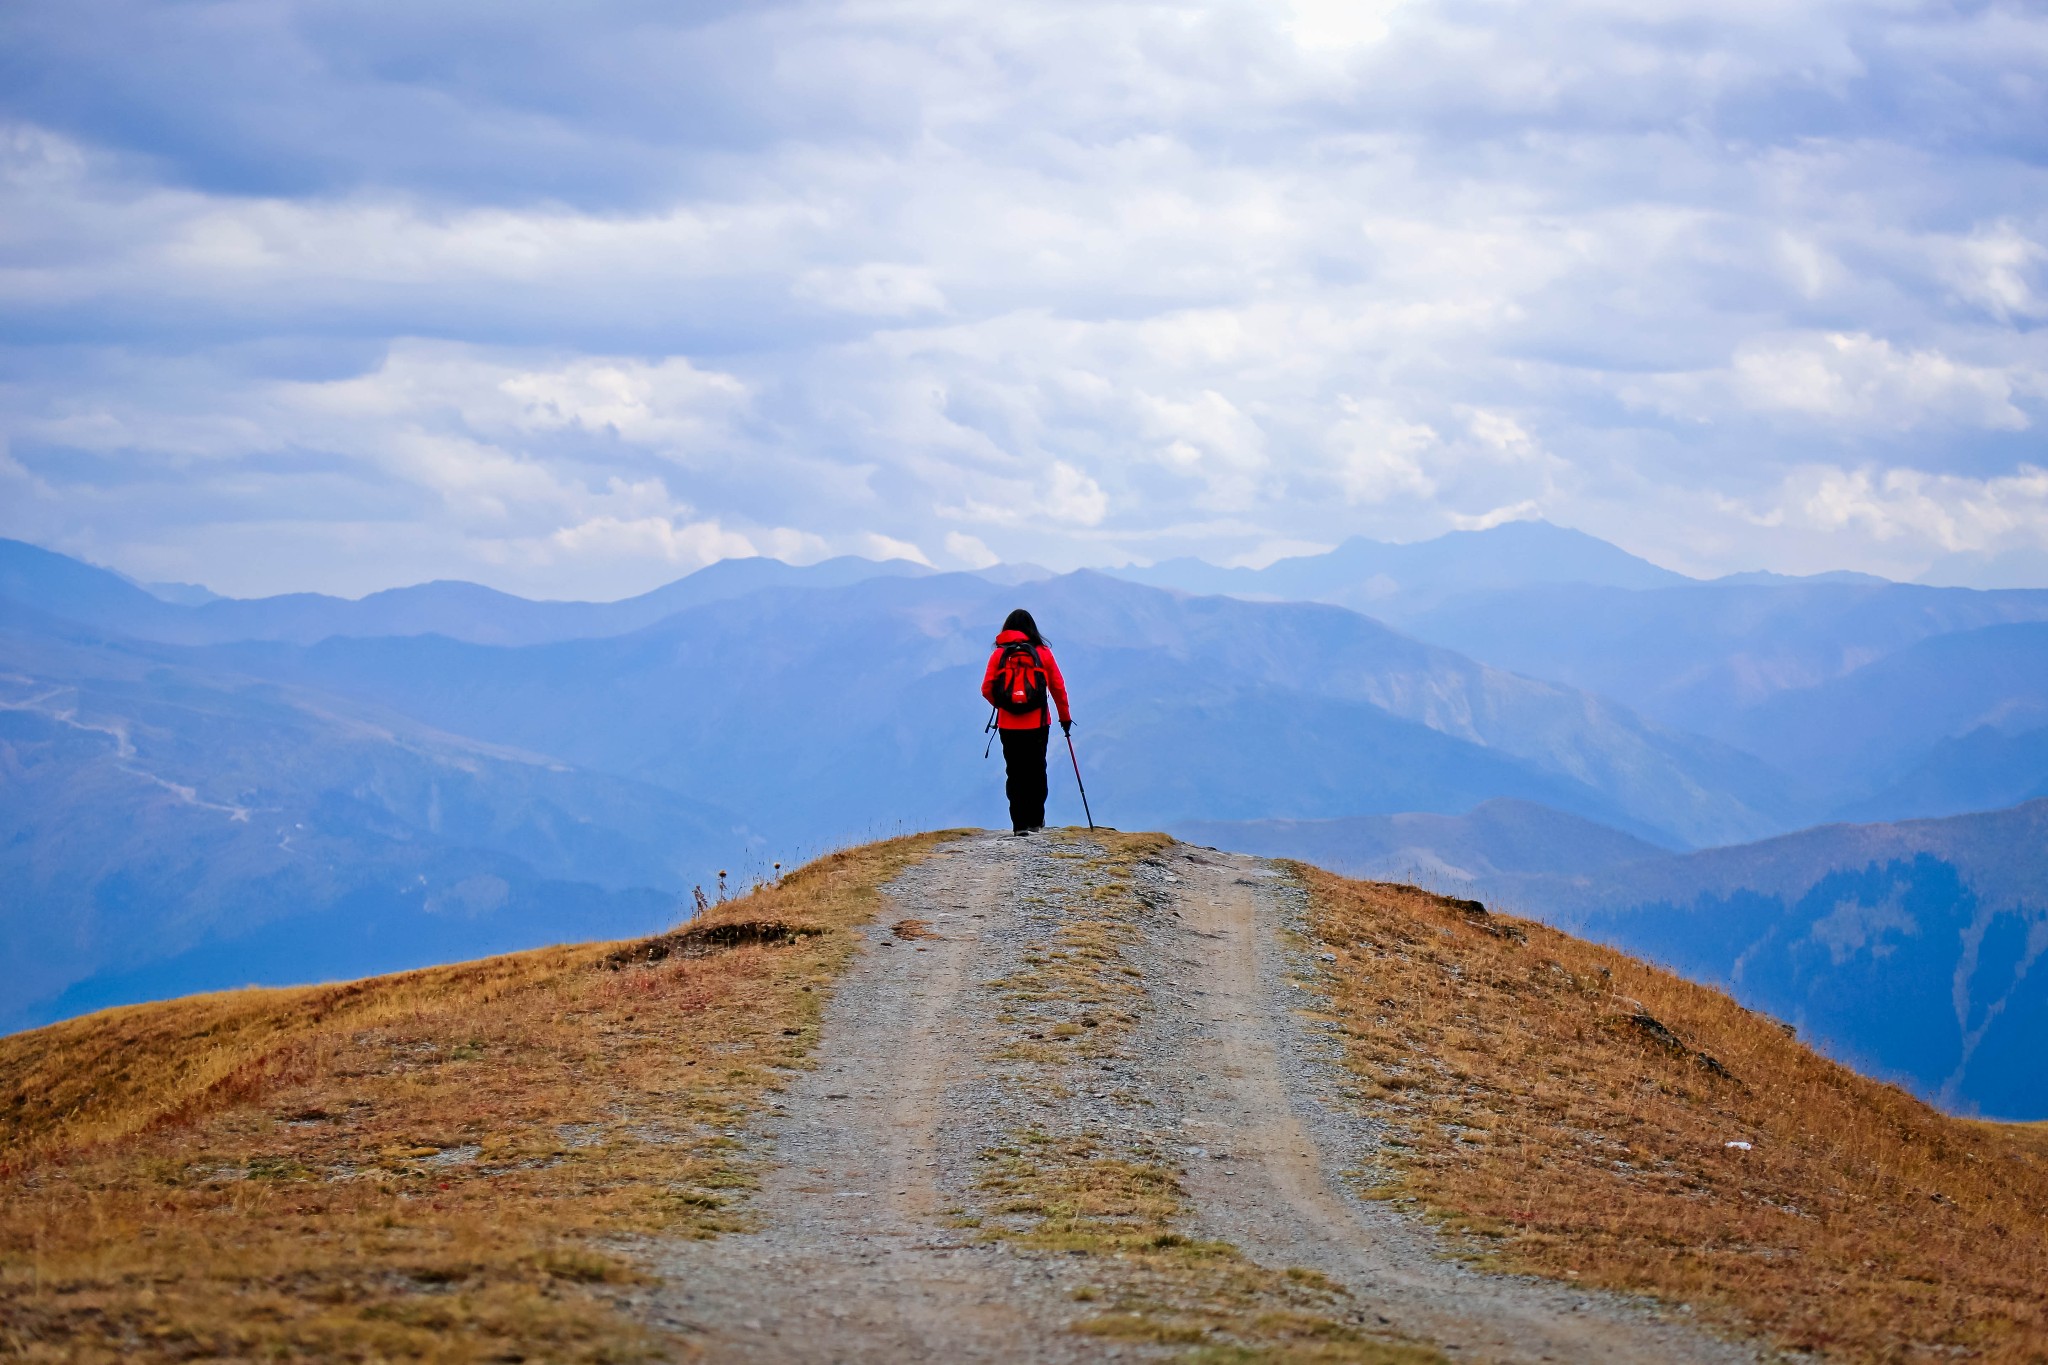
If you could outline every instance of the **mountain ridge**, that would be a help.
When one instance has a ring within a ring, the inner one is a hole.
[[[1794,1022],[1827,1053],[1951,1108],[2018,1119],[2048,1118],[2048,1066],[2028,1042],[2048,1026],[2048,973],[2039,962],[2048,939],[2048,798],[1993,812],[1869,825],[1828,824],[1730,848],[1630,853],[1639,842],[1581,819],[1501,801],[1463,815],[1312,822],[1188,823],[1177,828],[1185,836],[1264,855],[1304,858],[1355,875],[1423,881],[1444,894],[1472,897],[1617,946],[1728,990],[1741,1002]]]
[[[2048,1343],[2037,1286],[2048,1273],[2048,1147],[2020,1131],[1954,1119],[1826,1060],[1727,997],[1599,945],[1425,892],[1214,854],[1157,836],[1057,830],[1031,840],[957,829],[840,851],[670,932],[629,942],[572,945],[330,986],[232,992],[116,1010],[0,1041],[0,1262],[32,1258],[38,1273],[0,1276],[0,1315],[35,1350],[153,1360],[368,1355],[484,1361],[516,1354],[583,1363],[682,1352],[709,1360],[1002,1359],[1065,1365],[1137,1346],[1421,1365],[1466,1355],[1737,1364],[1797,1351],[1883,1359],[1959,1354],[2017,1363]]]
[[[974,692],[988,627],[1020,595],[1049,619],[1067,622],[1052,642],[1077,679],[1096,667],[1114,717],[1096,730],[1113,740],[1120,725],[1153,719],[1161,696],[1185,710],[1240,687],[1268,687],[1340,705],[1369,707],[1600,792],[1598,814],[1664,828],[1695,844],[1773,827],[1776,817],[1749,807],[1776,802],[1781,784],[1754,758],[1646,723],[1604,700],[1482,666],[1336,606],[1177,596],[1084,571],[1014,589],[963,575],[871,579],[839,589],[775,590],[686,610],[632,635],[511,649],[424,640],[329,640],[297,654],[270,644],[214,647],[233,667],[357,693],[425,720],[491,737],[607,771],[673,785],[697,769],[750,794],[737,804],[767,799],[770,774],[792,773],[799,788],[825,739],[810,688],[832,658],[847,694],[873,706],[873,722],[856,711],[832,727],[843,761],[888,772],[945,740],[907,716],[949,717],[962,728],[981,725]],[[689,710],[716,716],[716,747],[695,739],[674,748],[613,727],[616,716],[637,715],[680,744],[675,707],[684,694],[700,697]],[[736,769],[724,756],[739,733],[767,746],[753,765]],[[904,810],[910,823],[945,822],[966,812],[929,805]],[[1140,803],[1131,818],[1152,822],[1194,813]],[[440,679],[430,696],[416,680]],[[958,792],[978,781],[962,771]]]
[[[1388,542],[1355,536],[1324,553],[1277,560],[1262,568],[1222,568],[1190,557],[1106,572],[1151,586],[1270,599],[1326,601],[1379,615],[1406,615],[1427,603],[1477,588],[1512,583],[1594,583],[1625,587],[1646,587],[1693,581],[1585,533],[1534,520],[1509,522],[1481,531],[1455,531],[1421,542]]]
[[[623,634],[647,627],[678,610],[778,585],[839,586],[873,576],[926,574],[930,567],[905,560],[875,561],[847,555],[799,567],[765,557],[720,560],[648,592],[610,602],[529,599],[468,581],[440,580],[377,591],[355,599],[303,592],[250,599],[209,596],[205,601],[167,599],[117,573],[24,542],[0,539],[0,595],[41,611],[162,643],[197,645],[247,640],[310,644],[335,636],[367,637],[439,634],[476,643],[516,645]]]
[[[11,889],[0,923],[0,949],[17,966],[0,989],[0,1028],[110,1003],[270,978],[307,969],[372,971],[414,964],[427,956],[530,945],[566,924],[626,933],[670,914],[689,886],[748,845],[737,816],[661,789],[571,769],[555,760],[428,728],[407,717],[276,682],[190,667],[168,646],[125,647],[97,632],[0,603],[0,872]]]

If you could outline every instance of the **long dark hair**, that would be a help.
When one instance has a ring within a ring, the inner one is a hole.
[[[1031,614],[1023,608],[1018,608],[1011,611],[1005,619],[1002,626],[1002,632],[1021,631],[1033,646],[1044,646],[1045,642]]]

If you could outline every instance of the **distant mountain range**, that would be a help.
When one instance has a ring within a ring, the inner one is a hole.
[[[188,584],[162,585],[151,591],[113,573],[21,542],[0,539],[0,598],[139,639],[186,644],[257,640],[310,644],[329,638],[435,635],[476,643],[518,645],[625,634],[649,626],[684,608],[729,599],[772,586],[835,587],[877,576],[916,576],[933,571],[905,560],[876,561],[845,556],[798,568],[769,558],[726,559],[653,591],[615,602],[531,601],[471,583],[440,581],[347,599],[303,592],[258,599],[221,598]]]
[[[1196,559],[1173,559],[1148,567],[1110,570],[1131,581],[1201,594],[1225,594],[1264,600],[1323,601],[1397,621],[1446,599],[1471,592],[1534,585],[1590,584],[1631,589],[1653,588],[1693,581],[1586,534],[1538,521],[1512,522],[1483,531],[1455,532],[1423,542],[1391,543],[1356,537],[1323,554],[1282,559],[1262,568],[1221,568]]]
[[[1325,554],[1283,560],[1260,570],[1219,568],[1188,559],[1116,573],[1139,581],[1254,600],[1312,600],[1347,605],[1478,662],[1601,695],[1662,726],[1710,738],[1756,756],[1781,771],[1783,808],[1798,811],[1793,824],[1831,818],[1890,819],[1996,809],[2048,791],[2048,657],[2036,628],[2048,630],[2048,589],[1982,591],[1901,584],[1862,574],[1737,574],[1710,581],[1687,579],[1583,534],[1539,522],[1523,522],[1401,546],[1357,538]]]
[[[1614,868],[1664,857],[1673,850],[1590,820],[1527,801],[1499,797],[1458,815],[1416,812],[1317,820],[1182,821],[1169,830],[1183,840],[1263,856],[1299,859],[1349,877],[1416,884],[1449,896],[1493,891],[1509,879],[1532,875],[1584,878]]]
[[[1489,802],[1460,817],[1410,815],[1326,821],[1189,822],[1176,827],[1179,837],[1240,851],[1304,859],[1355,876],[1410,881],[1546,920],[1730,990],[1742,1003],[1790,1021],[1818,1045],[1867,1073],[1897,1081],[1946,1106],[2010,1119],[2048,1117],[2048,932],[2048,799],[1993,813],[1879,825],[1830,825],[1752,844],[1687,853],[1667,852],[1578,818],[1516,802]]]
[[[127,993],[333,973],[342,938],[428,954],[454,887],[498,887],[469,928],[492,942],[641,927],[715,872],[910,826],[1002,822],[998,765],[980,755],[985,710],[975,691],[993,623],[1019,599],[1041,611],[1076,687],[1082,749],[1099,810],[1126,828],[1188,818],[1462,809],[1491,797],[1520,797],[1684,843],[1717,841],[1778,827],[1770,772],[1734,751],[1655,727],[1598,698],[1486,668],[1336,607],[1186,597],[1087,573],[1012,588],[969,575],[917,575],[837,563],[761,574],[801,585],[728,592],[736,568],[708,574],[689,606],[637,631],[509,647],[428,634],[295,639],[356,604],[280,597],[241,618],[268,638],[213,644],[166,643],[223,630],[225,601],[179,607],[77,562],[15,548],[0,613],[6,760],[22,775],[0,797],[17,879],[1,932],[40,967],[0,987],[0,1020],[42,1017]],[[542,886],[586,908],[556,924],[540,908]],[[1079,818],[1070,783],[1059,780],[1056,818]]]
[[[219,646],[200,655],[237,670],[355,696],[435,725],[718,800],[746,812],[779,812],[785,828],[851,838],[853,813],[921,824],[994,814],[975,738],[987,712],[976,691],[993,623],[1018,599],[1058,624],[1053,646],[1083,691],[1077,702],[1103,800],[1126,824],[1252,812],[1313,816],[1368,810],[1459,809],[1492,795],[1521,796],[1698,845],[1782,828],[1776,781],[1765,765],[1726,747],[1661,729],[1593,696],[1484,667],[1339,608],[1178,596],[1083,571],[1015,590],[966,575],[876,578],[842,588],[774,589],[686,610],[633,635],[507,650],[434,638],[334,639],[303,649],[272,645]]]
[[[950,575],[907,563],[728,561],[623,603],[531,602],[470,584],[428,584],[351,601],[308,594],[237,602],[181,584],[156,590],[36,547],[0,541],[0,950],[31,966],[0,985],[0,1028],[116,1001],[245,981],[308,979],[643,928],[679,914],[693,885],[901,828],[1002,823],[999,763],[984,757],[977,680],[995,621],[1019,603],[1038,612],[1076,689],[1077,743],[1099,819],[1493,897],[1682,963],[1799,1022],[1840,1054],[1957,1104],[2009,1115],[2048,1114],[2048,1091],[2007,1042],[2009,1021],[2031,1018],[2034,949],[1999,958],[2012,931],[2033,943],[2046,873],[1997,844],[2036,829],[2006,809],[2048,794],[2048,592],[1931,589],[1855,577],[1689,581],[1580,534],[1529,522],[1403,547],[1364,542],[1252,572],[1181,563],[1139,573],[1049,575],[1026,565]],[[1945,821],[1789,832],[1833,816],[1881,821],[1975,811],[1997,838],[1941,842]],[[1904,991],[1893,1027],[1848,995]],[[1853,952],[1837,927],[1906,917],[1917,928],[1867,932]],[[1070,775],[1054,772],[1054,819],[1079,820]],[[1935,1019],[1942,973],[1958,1005]],[[1392,627],[1340,602],[1382,608]]]
[[[1752,753],[1772,753],[1787,770],[1827,775],[1842,794],[1872,791],[1860,804],[1890,813],[1914,800],[1914,791],[1899,784],[1917,766],[1937,762],[1936,748],[1954,754],[1947,742],[1986,731],[2013,738],[2048,728],[2048,621],[1997,625],[1933,636],[1813,687],[1780,692],[1736,718],[1725,731]],[[1995,805],[2022,794],[1996,790],[1985,797],[1971,791],[1965,799]],[[2048,779],[2048,770],[2016,777],[2021,785]],[[1968,770],[1957,754],[1946,762],[1952,775]]]
[[[1564,585],[1484,591],[1448,600],[1405,621],[1408,631],[1502,668],[1553,679],[1609,696],[1660,721],[1734,742],[1771,744],[1750,728],[1749,712],[1778,698],[1805,695],[1907,649],[1947,635],[2007,624],[2048,622],[2048,590],[1981,591],[1900,584],[1801,581],[1782,585],[1701,584],[1646,590]],[[1855,712],[1824,727],[1832,733],[1860,730],[1871,722]]]
[[[453,736],[337,697],[192,666],[152,647],[125,644],[87,628],[0,603],[0,954],[11,966],[0,986],[0,1029],[43,1021],[100,1005],[265,980],[330,977],[542,942],[640,933],[676,920],[706,866],[747,846],[738,817],[671,792]]]

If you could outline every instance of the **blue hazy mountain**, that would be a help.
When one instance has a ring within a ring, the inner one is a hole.
[[[2048,726],[2016,733],[1988,723],[1961,735],[1940,740],[1890,785],[1845,805],[1841,818],[1860,821],[1882,821],[1937,816],[1977,810],[1994,810],[2048,796]]]
[[[178,605],[197,606],[221,599],[222,595],[215,593],[202,585],[180,582],[151,582],[138,584],[148,592],[163,601]]]
[[[340,698],[193,666],[179,651],[109,639],[102,631],[0,606],[0,912],[0,1028],[30,1024],[110,1003],[248,983],[334,978],[542,943],[635,934],[674,919],[688,888],[748,845],[736,816],[673,793],[442,733]]]
[[[1498,667],[1555,680],[1608,696],[1664,723],[1734,740],[1746,711],[1782,694],[1819,687],[1933,637],[2000,624],[2048,621],[2048,590],[1982,591],[1889,583],[1800,580],[1775,584],[1713,583],[1649,590],[1556,585],[1474,593],[1448,600],[1405,621],[1405,630]]]
[[[720,865],[745,867],[908,826],[1002,822],[999,760],[985,759],[977,684],[993,622],[1020,600],[1060,623],[1058,647],[1076,687],[1091,788],[1103,819],[1129,828],[1181,819],[1462,809],[1501,796],[1549,805],[1661,838],[1697,842],[1775,825],[1772,775],[1745,757],[1644,723],[1599,699],[1482,667],[1339,608],[1196,599],[1084,573],[1012,588],[969,575],[869,577],[842,587],[769,587],[704,601],[629,634],[516,646],[481,645],[436,634],[195,646],[146,641],[10,604],[0,606],[0,751],[10,778],[0,790],[0,870],[12,892],[0,910],[0,947],[24,967],[0,994],[0,1023],[30,1021],[106,1003],[227,984],[329,977],[544,940],[635,932],[671,914],[686,888]],[[46,599],[101,616],[205,609],[142,601],[116,575],[37,565]],[[1058,774],[1056,818],[1080,818],[1072,787]]]
[[[1777,694],[1740,714],[1726,732],[1752,752],[1772,752],[1789,769],[1829,775],[1843,794],[1890,789],[1945,742],[1985,730],[2013,737],[2048,725],[2048,622],[2023,622],[1955,632],[1926,639],[1820,685]],[[1968,770],[1951,764],[1952,775]],[[2023,750],[2008,756],[2023,760]]]
[[[1718,584],[1640,591],[1565,586],[1484,593],[1448,601],[1406,623],[1412,632],[1497,665],[1612,696],[1662,724],[1700,733],[1766,758],[1787,773],[1788,786],[1816,816],[1887,819],[2001,808],[2041,792],[2048,768],[2018,735],[2048,721],[2042,705],[2048,590],[1981,591],[1899,584],[1805,581],[1771,586]]]
[[[1184,840],[1262,856],[1296,858],[1351,877],[1408,882],[1450,895],[1467,896],[1518,874],[1587,878],[1613,868],[1660,857],[1671,850],[1625,832],[1536,803],[1504,798],[1485,802],[1462,814],[1412,812],[1318,820],[1187,821],[1169,831]]]
[[[1241,815],[1318,816],[1417,808],[1455,810],[1498,795],[1535,800],[1689,844],[1727,841],[1785,827],[1779,780],[1762,763],[1721,746],[1654,726],[1594,696],[1493,670],[1336,607],[1185,597],[1086,572],[1010,589],[968,575],[872,579],[840,589],[771,590],[691,609],[634,635],[507,649],[430,637],[217,647],[222,665],[360,697],[432,724],[708,798],[807,837],[857,835],[872,821],[1000,823],[980,745],[979,675],[994,622],[1019,601],[1057,625],[1054,644],[1078,690],[1084,737],[1103,808],[1120,825]]]
[[[1302,858],[1357,875],[1410,880],[1554,923],[1728,989],[1742,1003],[1793,1023],[1814,1042],[1862,1071],[1901,1083],[1944,1106],[2012,1119],[2048,1119],[2048,871],[2048,799],[1993,813],[1890,824],[1825,826],[1766,841],[1683,854],[1662,851],[1579,818],[1509,802],[1488,803],[1460,817],[1404,816],[1303,822],[1187,823],[1176,830],[1181,836],[1241,851]]]
[[[1725,985],[1744,1003],[1790,1021],[1835,1055],[1866,1072],[1903,1083],[1943,1105],[2016,1120],[2048,1118],[2048,941],[2048,801],[2034,801],[2007,811],[1892,824],[1827,826],[1748,846],[1711,850],[1612,869],[1581,886],[1531,878],[1502,894],[1546,910],[1546,917],[1702,980]]]
[[[1481,590],[1539,584],[1591,584],[1639,590],[1691,581],[1587,534],[1539,521],[1518,521],[1479,531],[1459,531],[1417,543],[1388,543],[1358,536],[1323,554],[1282,559],[1260,569],[1218,567],[1196,559],[1172,559],[1152,566],[1109,571],[1131,581],[1203,594],[1226,594],[1262,600],[1319,601],[1349,606],[1372,615],[1399,620],[1446,598]]]
[[[1685,579],[1584,534],[1527,521],[1402,546],[1356,539],[1325,555],[1279,561],[1263,570],[1223,569],[1186,559],[1119,573],[1127,578],[1255,599],[1309,599],[1348,604],[1479,662],[1610,698],[1660,725],[1720,741],[1758,757],[1782,771],[1784,804],[1806,817],[1896,818],[1999,808],[2043,791],[2048,772],[2021,734],[2048,721],[2039,704],[2044,654],[2023,630],[1992,631],[2048,622],[2048,589],[1981,591],[1894,583],[1862,574],[1735,574],[1707,582]]]
[[[1783,770],[1776,829],[1832,815],[1878,818],[1997,808],[2033,793],[2048,773],[1995,752],[1997,739],[1959,749],[1970,713],[1937,732],[1894,725],[1883,707],[1866,708],[1834,681],[1928,639],[1996,624],[2048,620],[2048,591],[1983,592],[1893,584],[1864,575],[1734,575],[1707,584],[1687,581],[1587,536],[1540,523],[1516,523],[1408,546],[1356,540],[1328,555],[1283,561],[1267,570],[1216,570],[1186,562],[1154,575],[1197,586],[1297,596],[1344,595],[1361,571],[1399,569],[1408,586],[1370,605],[1401,612],[1407,632],[1496,667],[1608,697],[1670,730],[1694,733],[1745,750]],[[437,634],[478,643],[519,644],[630,634],[687,607],[742,597],[769,586],[829,587],[886,575],[922,575],[922,566],[843,559],[797,569],[763,558],[723,562],[651,593],[616,603],[530,602],[472,584],[432,583],[351,601],[310,595],[174,606],[114,575],[16,542],[0,542],[0,595],[141,638],[186,642]],[[1952,680],[1937,671],[1919,680],[1943,717]],[[979,576],[1012,584],[1045,578],[1044,571],[999,567]],[[1794,751],[1779,743],[1778,714],[1793,715]],[[1657,818],[1644,827],[1676,832],[1681,827]],[[2001,719],[1994,734],[2013,735],[2015,722]],[[1538,796],[1529,788],[1501,787],[1502,794]],[[1717,829],[1722,839],[1763,831]],[[1923,763],[1935,765],[1920,782],[1911,775]],[[1536,586],[1484,586],[1524,578]]]
[[[898,828],[1002,822],[999,759],[984,759],[976,685],[994,623],[1015,604],[1039,613],[1076,688],[1077,738],[1099,818],[1497,899],[1671,961],[1801,1025],[1838,1055],[1954,1104],[2014,1117],[2048,1115],[2039,1069],[2011,1028],[2039,1026],[2042,832],[2036,806],[1963,820],[1832,828],[1756,842],[1852,800],[1885,815],[2040,790],[2048,627],[2023,619],[2041,596],[1834,582],[1547,588],[1446,597],[1413,618],[1428,630],[1490,601],[1496,651],[1570,633],[1550,661],[1672,698],[1671,678],[1731,695],[1716,724],[1754,752],[1645,717],[1591,691],[1507,671],[1334,605],[1188,596],[1097,574],[984,576],[744,565],[681,580],[654,622],[618,632],[524,613],[592,605],[526,602],[459,584],[396,593],[420,612],[326,599],[176,605],[75,561],[0,545],[0,594],[78,613],[89,625],[10,606],[0,617],[1,876],[26,892],[0,906],[0,949],[33,967],[18,978],[15,1022],[208,985],[337,975],[551,938],[632,932],[665,918],[705,868],[802,854]],[[1079,820],[1070,776],[1055,768],[1053,818]],[[1627,639],[1663,660],[1629,672]],[[434,610],[475,618],[434,632]],[[346,630],[316,616],[357,612]]]
[[[767,558],[725,559],[646,594],[613,602],[533,601],[467,582],[439,581],[375,593],[356,600],[302,592],[257,599],[223,598],[189,585],[162,585],[150,592],[116,574],[22,542],[0,539],[0,599],[140,639],[191,644],[247,640],[311,643],[333,636],[440,635],[482,643],[521,644],[630,633],[687,607],[737,597],[771,586],[836,587],[877,576],[916,576],[932,571],[905,560],[880,561],[843,557],[798,567]]]

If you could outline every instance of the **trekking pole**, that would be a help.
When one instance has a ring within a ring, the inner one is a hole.
[[[996,731],[996,725],[997,713],[996,709],[992,704],[991,715],[988,722],[985,726],[985,732],[990,736],[985,746],[984,759],[988,757],[991,751]]]
[[[1070,731],[1062,730],[1070,753],[1070,758],[1076,778],[1089,828],[1091,832],[1095,831],[1086,795],[1072,741]]]

